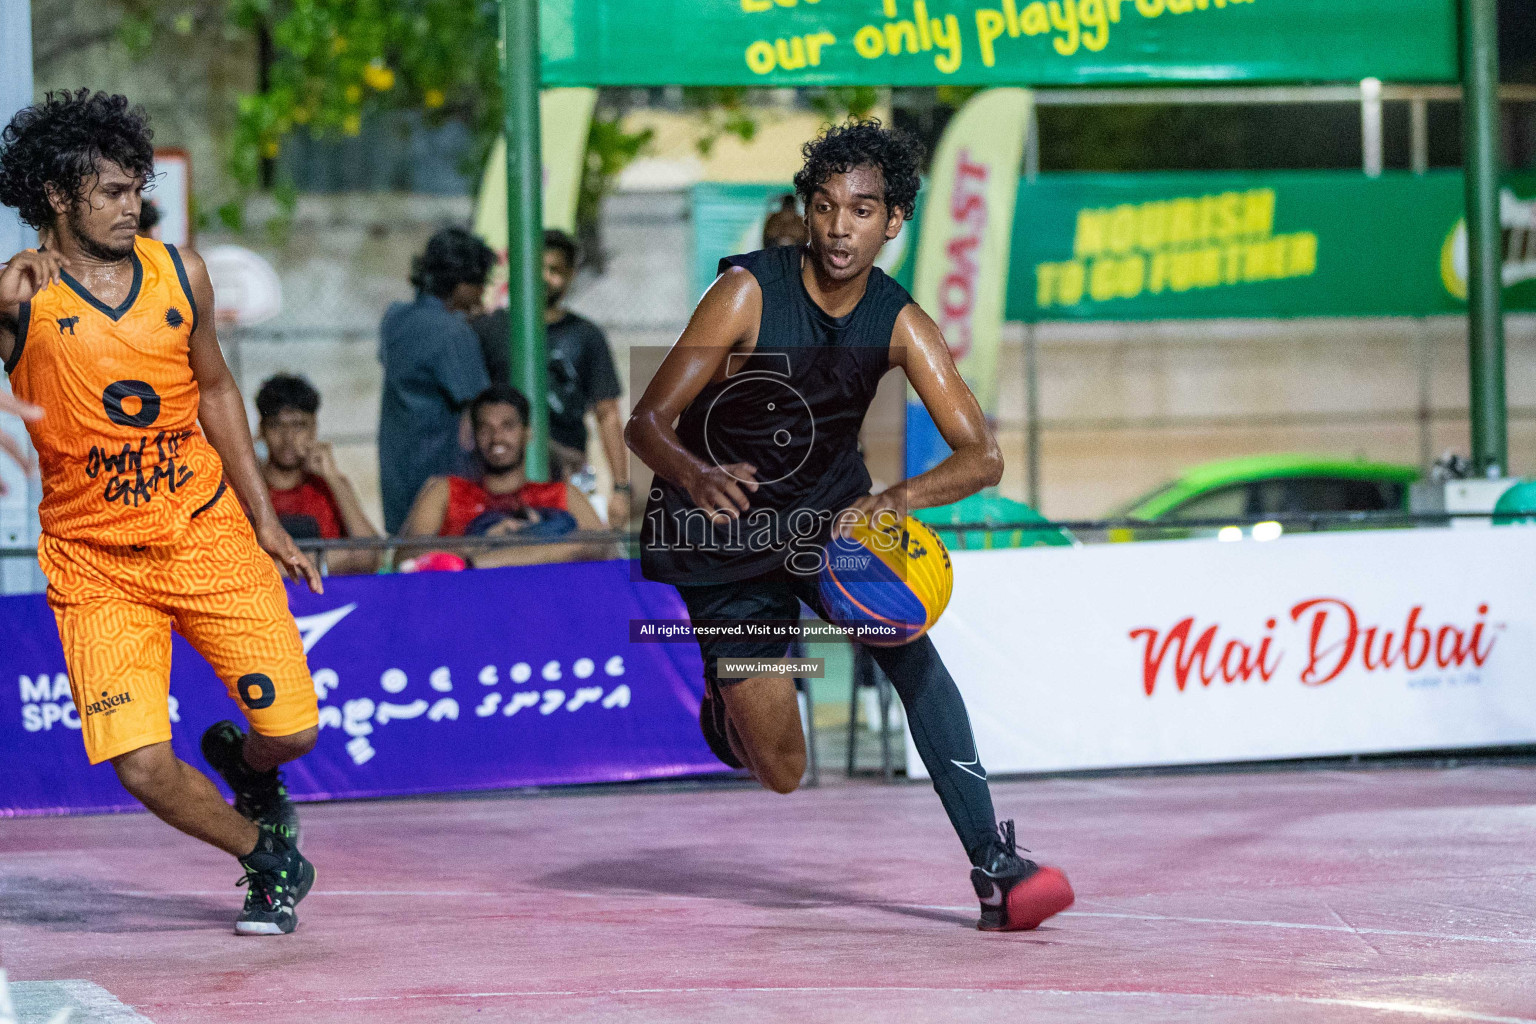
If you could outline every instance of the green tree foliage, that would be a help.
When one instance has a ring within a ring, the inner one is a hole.
[[[501,97],[498,72],[498,9],[495,0],[230,0],[228,15],[232,23],[270,42],[264,88],[239,99],[239,127],[231,163],[237,179],[248,186],[256,184],[262,160],[276,157],[290,132],[307,131],[318,138],[359,134],[364,116],[383,110],[419,110],[435,121],[454,116],[468,124],[482,144],[477,156],[482,158],[501,123]]]

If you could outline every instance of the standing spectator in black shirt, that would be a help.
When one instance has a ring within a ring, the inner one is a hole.
[[[392,304],[382,321],[380,355],[384,374],[378,442],[385,531],[393,536],[402,527],[417,492],[429,477],[462,472],[470,460],[459,439],[462,409],[490,385],[478,342],[465,317],[477,311],[495,254],[481,241],[463,228],[451,227],[437,232],[414,262],[410,281],[417,289],[415,301]]]
[[[564,308],[563,300],[575,275],[578,247],[573,239],[560,230],[547,230],[544,235],[543,270],[548,367],[548,396],[551,464],[561,479],[568,479],[587,470],[587,431],[584,417],[589,410],[595,414],[599,437],[615,484],[608,510],[608,523],[616,528],[629,520],[630,483],[618,399],[622,392],[606,337],[598,325]],[[503,308],[473,320],[491,381],[510,384],[508,343],[509,313]]]

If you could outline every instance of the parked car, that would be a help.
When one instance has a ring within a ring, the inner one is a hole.
[[[1248,456],[1202,464],[1118,510],[1114,517],[1160,523],[1230,519],[1238,522],[1314,512],[1360,512],[1405,511],[1409,508],[1409,488],[1421,475],[1417,467],[1306,454],[1281,454]],[[1212,526],[1194,531],[1120,529],[1113,532],[1112,540],[1169,538],[1216,530]]]

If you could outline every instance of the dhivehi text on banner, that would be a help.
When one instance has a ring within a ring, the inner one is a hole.
[[[543,0],[540,14],[543,79],[549,85],[611,86],[726,85],[767,87],[862,84],[875,86],[1076,84],[1160,80],[1209,81],[1357,81],[1368,76],[1401,81],[1455,81],[1458,69],[1455,3],[1447,0],[881,0]]]
[[[611,561],[462,572],[328,578],[324,596],[289,587],[289,597],[304,643],[320,709],[320,734],[314,751],[285,768],[287,788],[297,797],[323,799],[667,777],[724,771],[703,740],[697,722],[703,672],[695,644],[631,644],[630,620],[686,618],[674,588],[632,580],[630,562]],[[0,815],[136,808],[108,764],[88,765],[57,631],[43,594],[0,598],[0,777]],[[201,766],[198,741],[206,727],[223,718],[241,721],[239,710],[207,663],[176,636],[169,689],[174,749],[182,761]]]
[[[1536,546],[1536,526],[1490,528],[1378,530],[1288,536],[1269,542],[1180,541],[953,553],[954,597],[931,634],[966,701],[981,762],[990,773],[1078,770],[1512,745],[1536,742]],[[916,777],[925,771],[909,740],[908,772]]]
[[[1051,174],[1019,186],[1006,316],[1013,320],[1126,320],[1238,317],[1367,316],[1462,314],[1465,310],[1466,251],[1463,184],[1460,172],[1392,173],[1373,180],[1355,172],[1316,172],[1132,174]],[[1536,175],[1513,175],[1502,188],[1504,306],[1509,310],[1536,310]]]
[[[990,89],[971,97],[946,126],[924,187],[926,216],[919,226],[912,297],[936,321],[962,375],[990,420],[997,412],[997,362],[1008,279],[1018,172],[1031,120],[1033,97],[1027,89]],[[930,470],[951,453],[928,412],[908,386],[905,467],[908,478]]]

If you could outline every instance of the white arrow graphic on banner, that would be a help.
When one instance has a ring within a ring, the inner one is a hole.
[[[357,607],[357,603],[351,603],[339,608],[326,612],[295,618],[295,622],[301,635],[305,655],[337,624]]]

